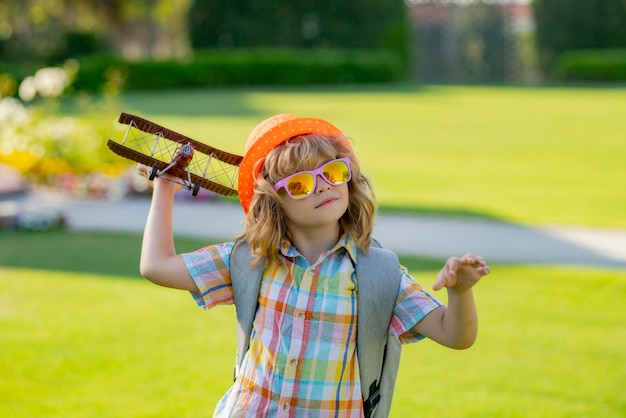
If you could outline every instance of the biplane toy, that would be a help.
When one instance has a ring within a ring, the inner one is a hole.
[[[243,157],[219,150],[158,125],[140,117],[125,113],[120,114],[119,123],[129,125],[122,140],[118,142],[109,139],[107,145],[115,153],[120,156],[145,165],[152,168],[148,180],[161,176],[166,179],[174,182],[191,191],[193,196],[197,195],[201,187],[219,194],[227,196],[233,196],[238,194],[236,189],[238,170]]]

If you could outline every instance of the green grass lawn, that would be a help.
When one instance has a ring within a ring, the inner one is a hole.
[[[235,325],[233,308],[221,307],[205,312],[196,307],[189,294],[152,285],[138,276],[137,265],[140,237],[132,235],[71,233],[60,231],[52,233],[0,234],[0,417],[209,417],[215,404],[231,383],[235,349]],[[427,340],[404,348],[392,417],[485,417],[616,418],[626,416],[626,400],[623,389],[626,378],[625,334],[626,312],[623,307],[626,290],[626,270],[493,265],[493,273],[475,288],[481,322],[479,340],[473,348],[465,351],[449,350]],[[418,280],[429,289],[442,261],[402,258]],[[177,240],[178,251],[190,251],[204,244],[196,240]]]
[[[121,99],[120,110],[138,114],[176,131],[235,153],[242,153],[248,133],[261,120],[271,115],[284,112],[327,118],[353,138],[365,172],[373,179],[379,200],[385,210],[405,210],[424,213],[486,217],[531,224],[566,224],[626,228],[626,102],[626,88],[535,88],[529,87],[386,86],[380,87],[305,89],[203,89],[192,91],[153,92],[125,94]]]
[[[292,90],[234,89],[124,94],[120,110],[141,115],[180,132],[233,152],[241,152],[249,131],[262,119],[280,111],[328,118],[353,137],[365,171],[371,175],[384,210],[406,210],[424,213],[486,217],[531,224],[568,224],[626,228],[626,117],[626,89],[474,87],[384,87]],[[210,417],[212,409],[231,382],[235,356],[235,326],[233,309],[225,306],[203,313],[186,293],[158,287],[138,277],[139,235],[55,232],[0,235],[0,417]],[[492,265],[493,273],[475,288],[481,322],[478,343],[468,351],[454,351],[426,341],[404,349],[392,416],[603,418],[626,417],[626,360],[624,324],[626,320],[626,271],[552,266]],[[424,286],[430,287],[443,261],[406,257],[401,260]],[[181,238],[177,240],[177,251],[191,251],[205,243]]]

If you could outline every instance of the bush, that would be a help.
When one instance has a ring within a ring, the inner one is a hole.
[[[104,37],[94,32],[88,32],[69,30],[62,34],[57,44],[55,49],[50,55],[47,61],[51,64],[55,64],[72,58],[78,56],[95,53],[99,51],[104,51],[108,48]]]
[[[568,52],[559,56],[556,62],[554,76],[557,80],[584,81],[626,81],[626,49],[609,49],[605,50],[581,50]]]
[[[112,87],[119,89],[122,85],[128,73],[128,64],[122,59],[109,54],[100,53],[81,57],[78,59],[79,69],[71,87],[75,91],[83,91],[94,92],[105,91]]]
[[[99,91],[103,89],[118,88],[126,90],[180,88],[204,86],[261,85],[291,85],[387,82],[398,81],[405,78],[405,74],[401,60],[391,52],[382,50],[336,50],[313,51],[309,50],[264,48],[260,49],[208,50],[197,51],[190,61],[146,61],[128,62],[108,55],[93,55],[79,59],[80,69],[73,85],[75,90]]]
[[[391,50],[408,63],[409,46],[408,42],[410,30],[406,4],[404,0],[351,0],[329,1],[257,0],[242,1],[222,0],[194,0],[189,11],[188,22],[190,41],[194,49],[217,48],[253,48],[282,47],[312,49],[340,48],[373,49],[381,48]]]
[[[534,0],[532,4],[536,28],[536,41],[541,65],[546,72],[550,72],[555,68],[556,60],[561,54],[571,51],[587,49],[601,49],[622,48],[626,47],[626,3],[622,0]]]

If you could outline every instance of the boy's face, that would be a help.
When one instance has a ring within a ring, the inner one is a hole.
[[[292,198],[286,193],[284,189],[280,190],[281,199],[280,203],[285,216],[285,222],[290,231],[295,228],[306,229],[313,229],[329,227],[338,227],[338,221],[347,210],[349,202],[349,194],[348,183],[343,183],[339,185],[332,185],[324,180],[318,175],[316,179],[316,184],[313,193],[305,198],[296,200]]]
[[[348,183],[351,179],[351,161],[347,156],[328,160],[319,160],[320,165],[315,168],[294,173],[280,180],[274,184],[274,189],[279,192],[281,205],[286,217],[285,221],[288,228],[295,232],[294,228],[322,228],[327,226],[337,229],[338,221],[348,208],[349,202],[349,194]]]

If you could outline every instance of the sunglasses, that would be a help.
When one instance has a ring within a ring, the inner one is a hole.
[[[313,193],[316,187],[316,182],[319,174],[329,185],[337,186],[348,182],[351,178],[350,159],[346,157],[329,161],[315,169],[297,172],[281,180],[273,186],[276,191],[284,187],[290,197],[297,200],[307,197]]]

